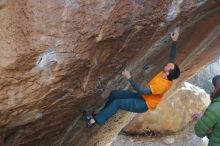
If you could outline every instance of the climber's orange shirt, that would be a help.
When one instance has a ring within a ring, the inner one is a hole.
[[[170,89],[172,85],[172,81],[167,80],[162,77],[163,73],[163,71],[159,73],[145,86],[148,86],[151,90],[152,94],[148,95],[142,95],[145,100],[146,104],[147,104],[148,108],[152,110],[155,109],[162,99],[163,96],[166,91]]]

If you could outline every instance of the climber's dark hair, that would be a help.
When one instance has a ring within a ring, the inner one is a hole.
[[[215,88],[215,89],[211,95],[211,100],[212,100],[220,96],[220,75],[217,75],[219,76],[215,76],[212,80],[212,83]]]
[[[179,65],[174,64],[174,69],[173,69],[169,71],[169,76],[168,74],[167,79],[171,81],[177,79],[180,75],[180,70],[178,66]]]

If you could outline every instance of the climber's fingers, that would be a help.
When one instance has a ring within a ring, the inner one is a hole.
[[[175,31],[171,33],[171,37],[173,41],[177,41],[178,37],[179,37],[179,33],[178,30],[175,30]]]
[[[129,71],[125,69],[126,70],[122,71],[122,75],[126,78],[128,79],[132,76],[131,75]]]

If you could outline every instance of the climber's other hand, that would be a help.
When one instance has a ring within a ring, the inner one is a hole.
[[[122,71],[122,74],[125,78],[130,79],[131,77],[131,75],[129,71],[125,69],[126,70]]]

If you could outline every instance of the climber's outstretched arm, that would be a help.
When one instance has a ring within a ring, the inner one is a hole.
[[[176,54],[177,51],[176,42],[179,36],[179,32],[178,31],[174,31],[171,35],[172,43],[170,52],[169,63],[175,63],[176,61],[176,56],[177,52]]]
[[[137,83],[131,78],[128,79],[128,80],[133,88],[140,94],[152,94],[151,91],[152,90],[148,87],[143,87],[141,86]]]
[[[173,41],[172,44],[170,53],[169,62],[170,63],[175,63],[176,61],[176,48],[177,50],[176,46],[176,42]]]
[[[151,89],[148,87],[142,87],[134,81],[133,80],[131,77],[131,75],[129,71],[125,69],[122,73],[123,76],[128,79],[128,80],[134,89],[140,94],[151,94]]]

